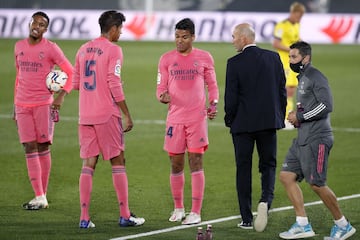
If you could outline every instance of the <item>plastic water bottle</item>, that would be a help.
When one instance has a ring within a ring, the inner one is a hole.
[[[211,240],[213,239],[212,230],[212,225],[208,224],[210,225],[207,225],[207,227],[205,235],[205,240]]]
[[[202,229],[202,227],[198,227],[197,232],[196,240],[205,240],[204,235]]]

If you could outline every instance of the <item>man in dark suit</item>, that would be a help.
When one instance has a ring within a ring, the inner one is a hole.
[[[244,23],[236,26],[233,32],[233,44],[239,54],[229,59],[227,63],[225,97],[225,125],[230,128],[235,151],[236,165],[237,169],[236,176],[236,184],[240,209],[242,220],[238,227],[245,229],[253,229],[252,198],[252,156],[255,142],[259,158],[259,163],[258,167],[261,174],[261,183],[262,191],[260,200],[258,206],[258,213],[254,223],[255,230],[260,232],[264,230],[267,224],[268,216],[268,211],[274,197],[274,190],[276,170],[277,130],[283,128],[286,108],[286,100],[285,77],[282,64],[277,53],[257,47],[255,43],[255,33],[252,27],[248,23]]]

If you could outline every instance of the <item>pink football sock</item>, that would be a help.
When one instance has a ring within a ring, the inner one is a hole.
[[[48,187],[49,179],[51,168],[51,154],[50,150],[45,150],[47,151],[39,152],[39,157],[41,169],[41,175],[42,183],[44,194],[48,193],[47,192]]]
[[[194,172],[191,173],[192,193],[192,208],[191,212],[193,212],[199,214],[201,213],[202,203],[204,194],[205,184],[205,180],[204,171],[202,170]]]
[[[90,202],[92,189],[94,169],[93,169],[89,167],[83,167],[81,171],[79,182],[80,201],[80,205],[81,211],[80,220],[84,220],[88,221],[90,219],[89,212]]]
[[[117,195],[119,206],[120,212],[120,216],[126,219],[130,218],[130,212],[128,202],[128,181],[125,166],[118,165],[116,166],[112,166],[112,172],[113,184]]]
[[[27,153],[25,154],[26,158],[28,173],[28,174],[35,196],[40,196],[44,194],[43,187],[41,179],[41,169],[39,157],[39,153],[38,152],[34,152],[32,153]]]
[[[184,193],[184,189],[185,179],[184,173],[183,171],[179,173],[171,173],[170,176],[170,185],[174,203],[174,207],[177,208],[184,208],[183,197]]]

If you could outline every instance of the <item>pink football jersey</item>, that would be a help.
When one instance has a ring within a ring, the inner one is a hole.
[[[181,54],[176,50],[169,51],[161,56],[158,69],[157,89],[156,94],[158,99],[160,99],[160,95],[167,91],[170,95],[171,100],[168,107],[169,109],[167,119],[169,122],[181,124],[203,120],[206,116],[206,87],[208,91],[208,98],[210,102],[219,98],[219,93],[217,84],[213,58],[208,52],[195,48],[193,48],[191,52],[185,56]]]
[[[30,45],[28,39],[21,40],[16,43],[14,52],[15,56],[16,73],[15,94],[15,104],[23,106],[32,106],[48,104],[52,103],[53,99],[53,95],[47,88],[45,79],[48,73],[53,70],[55,65],[63,65],[66,63],[71,67],[70,63],[56,43],[44,38],[38,44]],[[69,91],[71,90],[71,80],[68,80],[64,88],[65,88]]]
[[[103,37],[100,37],[83,44],[77,53],[75,63],[75,69],[73,77],[73,89],[79,90],[79,124],[98,124],[107,122],[110,118],[113,115],[121,117],[121,111],[116,103],[125,100],[120,77],[123,58],[122,49],[117,45],[111,42],[107,39]],[[118,96],[112,96],[116,92]]]

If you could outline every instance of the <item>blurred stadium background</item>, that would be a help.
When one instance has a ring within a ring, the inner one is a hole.
[[[250,1],[238,0],[106,0],[99,1],[93,0],[87,0],[85,4],[80,1],[17,0],[15,1],[0,1],[0,38],[22,38],[27,36],[30,17],[34,9],[46,9],[51,20],[46,37],[54,39],[90,39],[99,35],[96,27],[98,17],[103,9],[118,9],[124,12],[126,19],[122,36],[122,40],[131,41],[173,41],[173,26],[182,17],[190,17],[195,21],[197,41],[208,42],[230,42],[232,29],[238,22],[249,22],[254,26],[258,43],[271,43],[274,25],[288,16],[291,0],[278,0],[270,1],[254,0]],[[324,43],[329,44],[333,43],[358,44],[360,40],[360,1],[354,0],[298,0],[305,4],[307,12],[301,21],[301,35],[302,39],[311,43]]]
[[[145,6],[145,1],[152,2],[154,10],[159,11],[230,11],[283,12],[288,12],[288,5],[292,2],[287,0],[273,0],[271,1],[255,0],[179,0],[104,0],[100,1],[96,0],[87,0],[85,5],[83,1],[77,1],[65,0],[61,1],[41,0],[14,0],[10,1],[0,1],[0,8],[26,8],[61,9],[109,9],[132,10],[143,10]],[[360,2],[357,0],[348,0],[344,1],[338,0],[298,0],[301,2],[307,7],[308,12],[335,13],[358,13],[360,8]]]

